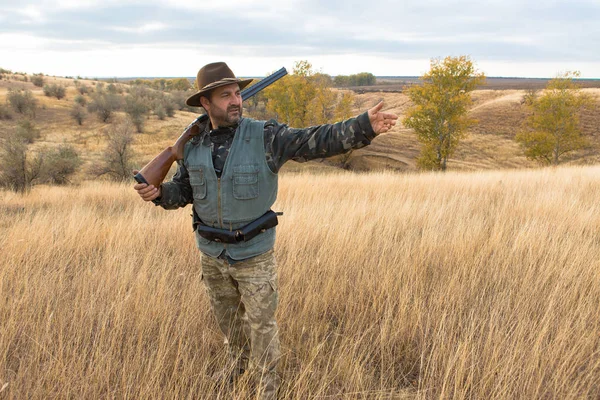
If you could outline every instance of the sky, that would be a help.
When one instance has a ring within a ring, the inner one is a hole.
[[[308,60],[315,70],[332,75],[370,72],[378,76],[417,76],[428,71],[431,59],[449,56],[468,55],[486,76],[525,77],[553,77],[562,72],[578,70],[583,78],[600,78],[600,0],[418,0],[396,1],[374,0],[13,0],[0,0],[0,67],[15,71],[64,76],[100,77],[192,77],[203,64],[224,60],[238,76],[264,76],[284,66],[290,71],[296,61]]]

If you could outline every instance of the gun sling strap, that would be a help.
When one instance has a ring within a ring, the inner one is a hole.
[[[193,225],[194,231],[197,231],[199,235],[208,240],[220,243],[231,244],[235,244],[248,241],[265,231],[278,225],[278,215],[284,214],[270,210],[255,220],[236,230],[230,230],[214,228],[203,224],[194,209],[193,214]]]

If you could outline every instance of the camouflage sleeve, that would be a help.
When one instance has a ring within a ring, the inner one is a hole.
[[[327,124],[300,129],[291,128],[284,124],[280,124],[273,120],[269,121],[265,124],[265,146],[267,157],[267,162],[272,171],[277,173],[284,163],[290,160],[305,162],[312,159],[325,158],[345,153],[353,149],[357,149],[369,145],[376,135],[371,126],[367,112],[357,117],[333,124]]]
[[[178,167],[176,172],[171,181],[162,183],[161,186],[161,197],[153,200],[154,204],[168,210],[184,207],[188,204],[193,203],[193,195],[192,188],[189,181],[189,175],[187,170],[182,161],[178,161]]]

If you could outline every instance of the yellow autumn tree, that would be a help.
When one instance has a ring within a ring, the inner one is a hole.
[[[476,121],[467,117],[468,108],[471,103],[470,92],[485,81],[485,75],[476,71],[474,64],[468,56],[449,57],[442,59],[432,59],[429,71],[421,77],[422,84],[411,87],[407,92],[414,105],[407,113],[403,121],[406,126],[413,129],[417,135],[419,141],[423,144],[418,164],[425,169],[446,171],[447,166],[447,160],[453,153],[458,143],[466,134],[467,128]]]
[[[353,116],[353,105],[355,101],[354,95],[349,91],[344,91],[341,95],[338,103],[335,108],[335,118],[337,121],[344,120]]]
[[[292,73],[264,90],[264,94],[267,99],[267,111],[276,114],[278,121],[296,127],[301,127],[335,122],[337,116],[338,98],[337,92],[332,89],[333,79],[328,75],[312,71],[312,65],[307,61],[297,61]]]
[[[582,135],[579,118],[581,112],[584,108],[589,107],[593,104],[593,100],[580,90],[574,79],[580,76],[578,72],[567,72],[558,76],[549,82],[543,94],[539,96],[531,96],[526,103],[532,112],[525,122],[523,130],[516,135],[516,140],[523,148],[527,157],[545,164],[558,165],[562,157],[566,154],[582,148],[587,144],[586,138]]]

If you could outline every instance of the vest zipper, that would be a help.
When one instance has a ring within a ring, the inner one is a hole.
[[[221,179],[220,177],[217,179],[218,183],[218,205],[217,203],[218,211],[218,220],[220,229],[223,229],[222,213],[221,206]]]
[[[218,184],[218,215],[219,225],[220,229],[223,229],[222,211],[221,208],[221,178],[219,177],[217,178]],[[223,244],[223,245],[225,249],[227,248],[227,244]]]

